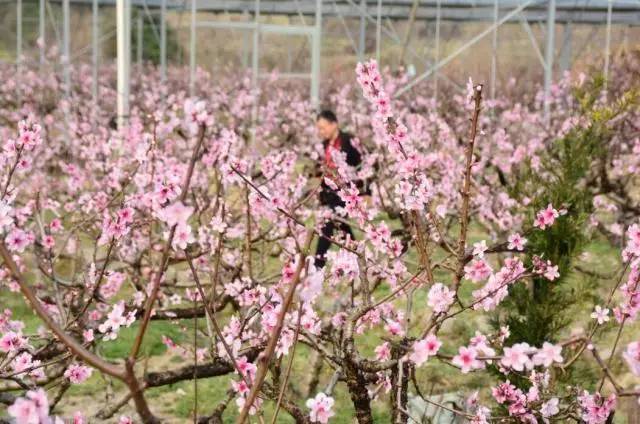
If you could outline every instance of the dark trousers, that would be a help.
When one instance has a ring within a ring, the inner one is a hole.
[[[315,262],[315,266],[319,268],[325,266],[326,262],[326,258],[325,256],[331,245],[331,241],[326,238],[332,238],[336,228],[337,228],[345,234],[348,234],[353,241],[355,239],[351,227],[347,224],[343,222],[330,220],[325,223],[321,230],[323,237],[319,238],[316,249]]]

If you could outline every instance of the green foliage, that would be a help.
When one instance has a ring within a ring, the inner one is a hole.
[[[142,39],[143,49],[143,61],[159,65],[161,57],[160,52],[160,19],[159,15],[151,15],[151,22],[149,17],[143,12],[137,12],[141,14],[143,23]],[[180,47],[174,30],[167,24],[166,31],[166,47],[167,63],[170,63],[169,58],[178,57]],[[137,56],[138,37],[137,20],[133,20],[132,23],[131,33],[132,61],[134,61]]]
[[[629,93],[610,106],[598,106],[597,99],[603,83],[600,77],[574,92],[581,111],[583,124],[579,125],[563,137],[553,142],[543,157],[539,168],[535,169],[531,166],[523,172],[511,191],[512,196],[521,198],[530,197],[530,201],[525,228],[532,228],[536,213],[551,203],[557,209],[563,208],[567,210],[566,215],[559,217],[553,225],[545,230],[534,229],[527,233],[528,242],[525,266],[531,267],[535,255],[558,266],[560,277],[552,282],[543,277],[533,277],[529,282],[516,284],[510,290],[510,294],[491,321],[494,326],[508,325],[511,333],[506,345],[523,342],[540,347],[544,341],[557,342],[566,328],[576,319],[574,306],[582,304],[594,295],[595,281],[582,281],[578,284],[573,273],[576,261],[592,238],[587,226],[589,216],[593,211],[594,191],[588,181],[594,181],[593,169],[598,169],[597,163],[604,155],[611,136],[610,123],[620,112],[634,103],[637,97],[634,93]],[[526,379],[511,382],[527,385]],[[588,378],[587,374],[580,372],[580,378]],[[572,375],[567,374],[565,379],[572,379]]]

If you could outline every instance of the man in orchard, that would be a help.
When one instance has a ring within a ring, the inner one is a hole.
[[[323,139],[323,154],[321,166],[323,170],[324,177],[321,183],[319,198],[321,205],[328,206],[334,211],[339,207],[344,207],[345,204],[338,194],[338,190],[332,189],[324,180],[331,179],[337,168],[335,161],[335,155],[340,152],[346,154],[346,163],[353,167],[358,167],[362,161],[360,152],[354,147],[351,141],[353,137],[348,133],[340,130],[337,118],[334,112],[330,110],[323,110],[318,114],[316,124],[319,136]],[[342,221],[328,220],[322,228],[322,235],[319,239],[316,249],[315,262],[316,267],[323,267],[326,262],[325,254],[329,250],[331,243],[330,239],[333,235],[336,227],[346,235],[347,234],[354,240],[353,233],[350,226]],[[362,181],[356,181],[356,185],[361,189]]]

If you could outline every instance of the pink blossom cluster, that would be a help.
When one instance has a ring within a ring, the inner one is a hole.
[[[633,374],[640,377],[640,342],[635,341],[628,344],[623,356]]]
[[[560,275],[558,271],[558,266],[552,264],[550,260],[545,261],[537,255],[533,257],[533,265],[534,267],[533,272],[536,274],[541,275],[545,278],[550,281],[557,279]]]
[[[527,274],[526,270],[521,260],[517,258],[506,258],[502,268],[494,274],[484,260],[479,260],[473,261],[477,264],[472,270],[471,279],[475,278],[480,279],[478,273],[482,272],[482,276],[488,275],[487,283],[481,288],[472,292],[475,302],[473,308],[488,311],[494,310],[507,296],[509,286],[517,282]]]
[[[17,422],[27,424],[46,424],[63,422],[62,420],[50,417],[49,414],[49,402],[45,392],[42,388],[35,390],[31,390],[26,393],[26,397],[19,397],[7,410],[10,416],[14,417]]]
[[[563,358],[561,354],[562,349],[561,346],[554,345],[546,341],[540,349],[533,348],[526,343],[519,343],[509,347],[505,347],[503,356],[500,363],[505,368],[520,372],[531,369],[535,366],[542,366],[546,368],[550,367],[554,363],[563,363]]]
[[[193,211],[192,207],[185,206],[182,202],[178,201],[158,211],[157,215],[160,220],[166,223],[171,230],[165,234],[167,239],[170,231],[175,231],[175,235],[172,241],[172,245],[174,249],[186,249],[188,244],[195,242],[196,240],[192,233],[192,228],[187,222]]]
[[[538,212],[534,221],[534,226],[539,228],[542,230],[552,226],[555,221],[562,213],[554,208],[550,203],[547,208]]]
[[[492,389],[492,394],[497,403],[507,406],[509,416],[514,417],[521,422],[537,422],[535,415],[529,404],[539,400],[539,395],[534,385],[532,388],[527,394],[522,391],[508,381],[503,383],[502,383]]]
[[[71,364],[65,372],[64,375],[71,383],[76,384],[82,383],[90,377],[92,373],[92,368],[78,364]]]
[[[582,410],[581,418],[588,424],[601,424],[606,422],[609,418],[612,412],[616,408],[617,400],[615,393],[606,398],[598,393],[594,393],[593,395],[586,391],[584,391],[578,398],[579,403]]]
[[[356,68],[357,80],[363,90],[365,98],[374,105],[376,113],[373,123],[379,123],[383,129],[385,143],[392,153],[399,154],[403,149],[403,145],[407,139],[408,135],[408,130],[404,125],[393,118],[392,113],[392,109],[390,96],[384,89],[382,85],[382,79],[376,60],[370,60],[369,62],[359,63]]]
[[[120,301],[114,305],[112,310],[107,314],[107,319],[98,326],[98,330],[102,333],[105,340],[115,340],[121,327],[129,327],[135,320],[135,310],[125,312],[125,301]]]
[[[334,404],[334,399],[324,393],[320,392],[313,398],[307,400],[306,405],[310,410],[310,421],[324,424],[328,423],[330,418],[335,414],[332,409]]]
[[[560,267],[535,250],[538,232],[555,228],[573,208],[560,202],[532,211],[544,186],[517,193],[513,189],[526,169],[545,179],[545,151],[561,135],[585,124],[572,93],[577,83],[570,75],[554,86],[550,122],[544,125],[542,99],[530,93],[516,94],[521,84],[509,84],[497,98],[483,101],[470,168],[466,164],[470,115],[478,86],[470,82],[466,94],[455,93],[437,105],[429,96],[391,98],[404,77],[385,77],[374,60],[357,66],[357,82],[365,99],[351,85],[327,86],[327,96],[364,158],[358,170],[348,165],[343,154],[335,155],[336,171],[323,176],[346,204],[336,215],[317,205],[318,178],[309,169],[324,153],[315,133],[312,107],[299,87],[269,80],[269,96],[256,94],[248,78],[198,72],[195,97],[189,97],[179,68],[161,88],[155,70],[138,73],[128,125],[117,130],[108,125],[116,92],[109,82],[114,70],[105,68],[101,80],[101,106],[90,105],[87,70],[73,68],[79,80],[69,98],[43,105],[45,98],[59,99],[56,77],[10,78],[0,86],[0,133],[6,141],[0,163],[0,230],[9,254],[0,270],[2,297],[23,301],[14,291],[30,289],[47,318],[98,359],[123,327],[154,328],[159,320],[177,329],[175,337],[148,330],[142,339],[163,343],[181,362],[165,361],[173,378],[196,363],[233,372],[229,401],[241,411],[262,415],[264,405],[277,401],[276,380],[283,391],[281,414],[298,414],[312,422],[328,423],[338,411],[330,390],[309,389],[309,400],[288,394],[290,389],[313,379],[299,373],[299,346],[311,352],[303,371],[340,387],[336,391],[366,400],[370,410],[399,388],[398,375],[418,367],[417,386],[423,385],[435,364],[453,365],[461,374],[475,373],[491,380],[494,369],[511,379],[526,379],[527,390],[505,381],[492,390],[494,403],[482,392],[469,397],[464,414],[473,423],[486,423],[501,415],[490,409],[497,405],[505,406],[511,418],[524,422],[546,422],[571,413],[590,423],[604,422],[614,408],[618,388],[611,383],[593,395],[559,386],[554,367],[569,365],[574,354],[594,355],[593,347],[609,329],[635,320],[640,309],[640,235],[633,197],[624,195],[640,165],[640,141],[629,133],[638,111],[624,112],[608,147],[605,174],[592,174],[595,196],[588,231],[602,233],[615,246],[623,240],[623,262],[628,265],[610,299],[594,308],[588,334],[534,346],[510,338],[506,325],[493,335],[479,330],[492,312],[501,306],[516,284],[529,284],[537,277],[558,283]],[[22,388],[47,383],[81,384],[93,375],[115,367],[124,375],[123,363],[109,362],[102,370],[97,367],[45,327],[33,330],[7,311],[0,313],[0,374]],[[53,422],[44,391],[28,390],[7,411],[18,422]],[[328,218],[350,223],[356,239],[335,233],[325,268],[316,268],[311,258],[321,225]],[[458,241],[464,194],[460,183],[469,171],[469,232]],[[611,354],[623,357],[634,376],[640,369],[638,341]],[[155,366],[141,350],[133,356],[143,397],[147,395],[144,378],[165,372],[141,373],[140,364]],[[3,106],[11,82],[19,83],[24,94],[21,108]],[[284,372],[274,373],[274,362],[282,372],[289,360],[294,361],[289,385],[283,383]],[[371,179],[370,196],[361,193],[354,182]],[[460,340],[460,330],[476,333],[465,346]],[[260,97],[258,122],[251,115],[253,102]],[[198,338],[194,343],[189,326],[198,323]],[[134,422],[128,415],[121,415],[120,424]],[[266,381],[258,381],[263,362]],[[248,406],[252,388],[259,394]],[[611,309],[617,321],[607,324]],[[594,360],[587,365],[602,374]],[[89,421],[75,414],[75,423]],[[435,390],[450,390],[448,382]]]
[[[412,347],[412,351],[408,358],[417,366],[420,366],[427,361],[429,357],[435,356],[442,345],[435,335],[431,334],[425,338],[421,340],[415,342]]]
[[[622,254],[625,261],[632,261],[632,266],[636,267],[640,266],[640,224],[632,224],[628,229],[626,235],[627,243],[624,250]]]
[[[637,317],[640,310],[640,266],[637,262],[637,259],[632,259],[634,262],[630,263],[630,270],[626,277],[626,281],[620,286],[619,290],[622,295],[622,300],[619,305],[613,309],[614,315],[619,323],[628,319],[634,321]],[[627,261],[636,256],[629,256],[629,246],[633,245],[633,235],[636,227],[627,232],[631,235],[628,245],[623,252],[623,260]]]
[[[434,312],[439,313],[446,312],[454,301],[455,297],[455,292],[449,289],[441,283],[435,283],[430,289],[428,293],[428,305],[432,308]]]
[[[254,363],[249,362],[245,356],[240,356],[236,362],[236,373],[240,372],[240,381],[231,381],[232,388],[237,395],[236,404],[241,411],[247,401],[247,396],[251,390],[250,385],[254,380],[257,369]],[[254,415],[261,408],[262,401],[259,397],[250,406],[249,414]]]

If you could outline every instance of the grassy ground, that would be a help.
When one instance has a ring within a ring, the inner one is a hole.
[[[225,398],[230,385],[230,376],[199,380],[196,388],[192,380],[147,391],[152,409],[170,423],[188,422],[196,405],[196,390],[198,411],[202,414],[212,410],[218,402]],[[163,335],[171,338],[178,343],[188,345],[193,343],[194,320],[182,320],[176,324],[162,321],[152,321],[141,352],[148,358],[144,367],[154,371],[180,367],[193,361],[177,356],[167,355],[165,346],[162,342]],[[82,384],[72,386],[68,394],[58,406],[57,413],[69,415],[78,410],[93,413],[122,397],[126,390],[120,383],[95,372],[91,378]],[[474,373],[463,375],[444,363],[431,361],[418,370],[417,378],[426,392],[443,393],[463,390],[468,393],[474,390],[486,388],[489,383],[487,373]],[[468,312],[465,317],[449,323],[442,330],[442,338],[446,340],[443,352],[453,354],[453,347],[466,344],[477,328],[488,330],[486,318]],[[586,254],[582,257],[581,266],[586,269],[605,274],[612,274],[619,269],[619,252],[602,239],[589,244]],[[296,349],[289,394],[304,400],[315,356],[305,345],[299,345]],[[122,329],[115,341],[101,343],[97,349],[100,354],[113,361],[122,361],[127,355],[137,329],[135,324],[130,328]],[[594,304],[602,303],[611,287],[611,282],[599,281],[594,298],[584,304],[574,305],[576,319],[572,330],[584,329],[590,320],[589,315]],[[40,324],[18,295],[3,292],[1,306],[13,309],[15,318],[23,320],[27,326],[26,333],[34,333]],[[335,423],[347,423],[352,421],[353,411],[349,397],[343,384],[338,384],[334,392],[336,403]],[[419,328],[429,314],[426,305],[426,289],[419,289],[414,297],[414,326]],[[357,343],[363,355],[371,356],[375,347],[380,343],[379,333],[370,332],[357,338]],[[383,394],[383,401],[374,403],[374,414],[376,422],[385,423],[389,421],[386,401]],[[615,373],[624,376],[619,380],[624,384],[632,386],[634,382],[621,360],[617,359],[611,364]],[[589,278],[577,273],[573,276],[571,284],[575,290],[585,289],[594,283]],[[615,337],[615,331],[607,331],[598,342],[598,346],[611,346]],[[325,388],[333,372],[326,366],[321,375],[320,389]],[[623,334],[621,346],[634,339],[638,333],[629,327]],[[476,286],[466,282],[462,289],[462,299],[469,299]],[[238,409],[231,403],[224,416],[226,422],[232,422]],[[264,414],[268,422],[273,412],[273,402],[267,402]],[[287,414],[280,414],[278,422],[291,422]],[[136,414],[130,406],[126,406],[119,413]],[[203,346],[209,342],[206,336],[198,338],[198,345]],[[471,242],[484,238],[479,231],[475,231]],[[200,329],[205,328],[206,324],[201,318],[197,323]],[[436,278],[446,282],[445,275],[436,273]],[[383,297],[387,289],[382,289],[376,296]],[[56,386],[48,389],[52,395],[57,392]],[[628,422],[622,417],[618,416],[616,422]],[[609,352],[603,350],[602,355],[607,356]]]

